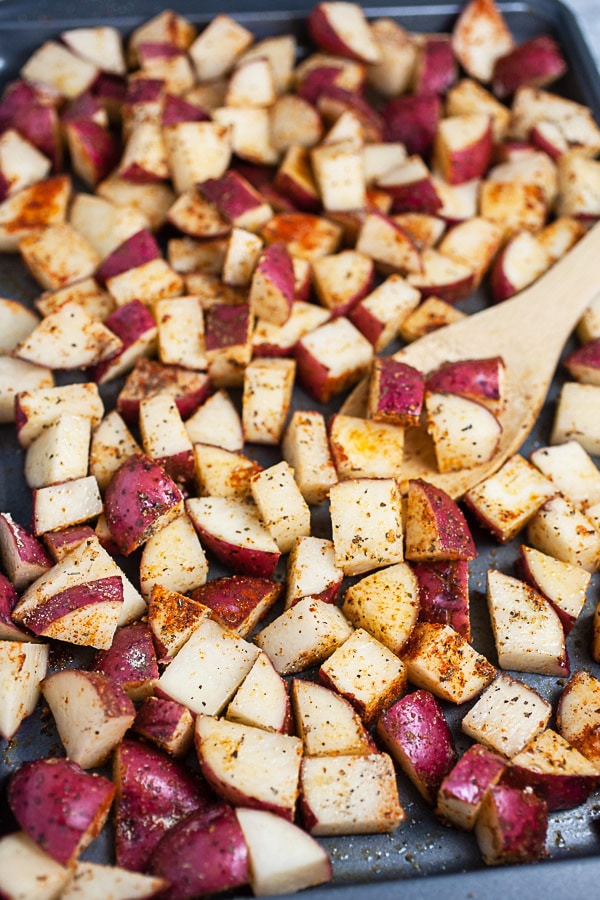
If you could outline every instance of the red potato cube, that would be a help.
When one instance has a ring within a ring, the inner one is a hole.
[[[377,63],[379,59],[379,52],[363,12],[357,4],[337,1],[338,2],[322,2],[313,8],[308,19],[308,25],[311,36],[317,45],[324,51],[368,63]]]
[[[593,384],[586,384],[574,381],[567,381],[562,385],[559,395],[550,440],[553,445],[557,445],[573,440],[577,440],[590,455],[597,455],[600,444],[600,438],[597,427],[597,412],[600,399],[600,392],[598,386]]]
[[[296,343],[304,336],[331,319],[330,311],[311,302],[295,299],[292,304],[289,317],[283,325],[279,326],[263,320],[256,320],[252,339],[253,347],[253,353],[255,357],[293,357]],[[297,289],[294,296],[298,296]]]
[[[158,393],[142,400],[140,406],[139,425],[143,451],[146,455],[164,469],[164,472],[178,484],[184,485],[193,483],[195,475],[195,462],[193,446],[173,397],[165,393]]]
[[[415,94],[444,94],[456,80],[457,74],[457,64],[450,36],[442,35],[423,35],[417,43],[418,49],[415,65],[412,74],[412,87]]]
[[[349,702],[338,693],[317,683],[294,678],[291,683],[291,695],[297,731],[303,741],[304,757],[319,757],[357,755],[369,755],[376,750],[373,739],[357,713]]]
[[[600,340],[594,340],[584,344],[573,351],[563,360],[563,364],[571,377],[580,382],[588,384],[600,385]]]
[[[104,321],[115,310],[115,303],[106,290],[100,287],[95,278],[90,277],[73,283],[57,290],[43,292],[35,302],[35,306],[40,315],[44,316],[57,309],[65,302],[74,302],[79,304],[94,318]]]
[[[69,220],[71,224],[93,247],[103,260],[126,241],[136,235],[140,238],[147,237],[148,221],[145,215],[133,207],[125,205],[119,206],[108,199],[89,194],[77,193],[71,205]]]
[[[550,480],[539,472],[519,454],[515,454],[507,460],[498,472],[468,490],[464,498],[465,503],[470,512],[474,513],[481,524],[491,532],[501,542],[512,540],[538,510],[554,493],[555,489]]]
[[[8,742],[15,736],[23,720],[34,712],[40,696],[40,685],[46,673],[49,655],[49,645],[42,643],[35,643],[21,639],[20,635],[16,638],[3,638],[0,642],[0,736]]]
[[[434,164],[443,178],[450,184],[459,184],[483,177],[487,170],[491,159],[492,149],[492,134],[490,120],[486,114],[471,113],[446,117],[440,121],[433,148]]]
[[[535,450],[530,454],[530,460],[540,472],[552,481],[556,488],[580,509],[586,510],[600,501],[600,471],[592,458],[577,440],[571,440],[559,445],[542,447]]]
[[[539,124],[549,122],[553,127],[550,138],[555,144],[551,156],[559,156],[566,150],[583,150],[585,156],[591,158],[597,154],[600,137],[600,130],[589,110],[585,105],[539,88],[524,86],[516,90],[511,107],[512,111],[510,133],[513,138],[527,141]],[[559,135],[554,136],[557,130]]]
[[[101,125],[90,119],[77,118],[63,124],[69,150],[69,156],[74,171],[85,184],[92,188],[113,171],[120,159],[121,149],[119,142],[106,126]]]
[[[333,85],[338,86],[350,92],[359,93],[364,89],[366,77],[365,64],[345,56],[317,51],[310,54],[297,65],[294,74],[294,80],[299,94],[305,97],[309,102],[314,104],[317,100],[319,94],[325,87]],[[317,75],[313,81],[313,74]]]
[[[492,90],[497,97],[504,98],[511,96],[522,85],[544,87],[559,79],[567,70],[567,64],[558,44],[550,35],[542,34],[521,43],[495,61],[492,80]]]
[[[175,47],[170,43],[154,42],[140,42],[137,46],[137,51],[142,73],[151,78],[160,79],[164,81],[165,90],[175,95],[183,94],[195,85],[195,75],[188,54]]]
[[[273,812],[289,821],[293,821],[298,794],[300,765],[302,756],[302,741],[294,736],[266,731],[262,729],[201,714],[196,719],[195,745],[201,768],[207,781],[219,796],[235,805]]]
[[[180,275],[174,271],[164,259],[158,258],[139,266],[129,269],[121,274],[107,280],[106,286],[118,305],[120,306],[142,297],[144,302],[149,306],[158,300],[165,297],[174,297],[183,293],[184,283]]]
[[[23,138],[31,143],[51,161],[53,171],[58,172],[62,168],[63,148],[58,109],[59,98],[54,91],[39,84],[30,84],[24,80],[18,78],[6,87],[0,103],[1,116],[6,126],[18,132]]]
[[[208,607],[190,597],[169,589],[160,584],[154,584],[151,589],[148,602],[147,612],[148,624],[151,629],[154,641],[161,663],[167,662],[171,658],[175,656],[191,635],[209,615],[210,611]]]
[[[405,529],[405,557],[409,560],[472,559],[476,557],[477,550],[465,517],[455,501],[441,489],[422,479],[410,479],[408,483]]]
[[[9,197],[0,204],[0,251],[5,252],[17,252],[20,240],[27,236],[36,234],[39,230],[54,224],[65,223],[67,208],[71,192],[71,180],[69,176],[60,175],[36,183]]]
[[[186,509],[196,528],[203,546],[237,573],[271,578],[279,560],[280,552],[275,541],[261,519],[254,503],[249,500],[227,497],[189,498],[186,502]]]
[[[2,328],[2,335],[0,339],[0,351],[2,355],[10,353],[15,347],[31,333],[39,322],[39,318],[34,311],[17,301],[0,298],[0,324]]]
[[[496,674],[495,667],[481,654],[476,651],[461,635],[448,625],[428,622],[420,622],[415,625],[409,641],[403,650],[402,659],[406,667],[408,681],[416,687],[429,691],[439,699],[458,704],[474,699],[491,683]]]
[[[228,393],[223,389],[219,389],[208,397],[185,422],[188,433],[193,443],[203,443],[221,447],[233,452],[241,451],[243,447],[243,436],[241,418]]]
[[[268,108],[252,106],[240,107],[222,106],[213,110],[212,114],[214,122],[229,130],[232,149],[235,156],[252,164],[263,166],[270,166],[279,163],[279,153],[273,145],[270,126],[270,112]],[[260,188],[275,199],[278,195],[273,193],[274,189],[265,185]]]
[[[332,877],[331,863],[326,850],[300,828],[282,818],[264,810],[236,809],[236,815],[241,826],[248,849],[250,864],[250,884],[255,897],[292,892],[330,881]]]
[[[293,733],[290,701],[288,696],[286,683],[278,673],[265,653],[260,653],[227,708],[226,716],[228,720],[282,734]]]
[[[203,179],[199,187],[200,192],[206,199],[215,204],[220,213],[235,227],[242,228],[252,232],[258,232],[263,225],[267,222],[272,214],[272,209],[259,192],[245,177],[235,170],[229,170],[221,175]]]
[[[194,443],[195,471],[198,494],[205,496],[219,496],[244,498],[250,496],[250,481],[253,476],[262,470],[260,464],[239,451],[231,451],[224,448],[202,443]]]
[[[404,144],[409,155],[423,155],[428,152],[432,145],[437,131],[442,111],[442,106],[440,98],[437,94],[404,94],[388,101],[382,111],[385,124],[385,140],[399,142]]]
[[[321,208],[321,197],[313,176],[308,148],[299,144],[290,144],[285,150],[285,154],[276,173],[273,185],[299,209],[309,212],[319,212]]]
[[[329,444],[338,479],[378,477],[399,477],[402,471],[404,444],[404,429],[393,424],[381,423],[372,420],[336,413],[331,418],[329,424]]]
[[[249,879],[248,849],[234,809],[223,803],[193,813],[167,830],[153,851],[149,866],[150,873],[164,880],[169,886],[163,893],[164,900],[190,900],[203,894],[238,888],[246,884]]]
[[[524,579],[553,605],[558,614],[566,634],[570,632],[585,604],[586,594],[592,575],[580,566],[558,560],[533,548],[522,545],[520,549],[520,560]]]
[[[352,308],[348,316],[350,320],[373,345],[376,352],[381,351],[395,338],[403,321],[416,309],[420,301],[420,293],[412,287],[399,274],[392,274]]]
[[[86,477],[88,473],[88,460],[91,432],[91,421],[83,417],[68,414],[58,419],[33,441],[26,452],[24,467],[25,478],[28,486],[33,489],[74,479]]]
[[[330,511],[336,563],[347,575],[363,574],[369,570],[400,562],[403,558],[403,535],[400,492],[396,480],[391,478],[360,478],[338,482],[330,487]]]
[[[231,629],[244,638],[248,637],[277,601],[282,594],[282,585],[271,578],[249,575],[233,575],[211,579],[194,590],[191,595],[193,599],[210,609],[212,617],[225,628]]]
[[[480,214],[501,227],[506,238],[522,230],[538,232],[546,223],[547,207],[543,190],[538,184],[529,184],[516,181],[504,182],[485,180],[481,183],[480,198]]]
[[[79,303],[67,302],[46,316],[27,338],[18,345],[13,352],[16,357],[53,370],[74,370],[98,365],[123,351],[121,339],[106,325],[94,318]]]
[[[13,519],[10,513],[0,513],[0,557],[4,571],[17,591],[21,592],[45,572],[52,568],[52,561],[40,541],[27,529]]]
[[[245,441],[270,445],[277,444],[281,438],[290,408],[297,361],[284,358],[255,358],[246,367],[244,374],[242,402],[242,424]]]
[[[440,252],[447,257],[470,268],[474,273],[473,287],[476,288],[481,282],[492,263],[500,247],[502,240],[502,230],[497,224],[480,216],[466,220],[455,225],[445,234],[439,245]]]
[[[142,451],[120,415],[116,410],[112,410],[102,420],[94,430],[92,434],[89,455],[89,471],[95,478],[102,493],[115,472],[128,456]]]
[[[16,589],[6,576],[0,573],[0,640],[7,641],[12,641],[29,640],[29,635],[17,626],[12,620],[11,613],[19,598]]]
[[[510,122],[510,110],[490,92],[478,82],[470,78],[463,78],[448,91],[446,98],[446,115],[451,116],[479,113],[488,115],[491,119],[492,133],[494,144],[498,144],[505,138]]]
[[[301,599],[308,596],[327,602],[335,603],[343,580],[343,572],[336,566],[333,544],[330,540],[310,535],[298,537],[289,553],[286,572],[286,589],[285,608],[288,609]]]
[[[89,475],[68,481],[35,489],[33,493],[33,530],[36,535],[44,534],[49,531],[59,530],[96,519],[103,511],[102,498],[94,476]]]
[[[600,692],[600,683],[594,675],[582,668],[572,674],[563,689],[558,701],[556,714],[557,728],[562,737],[566,740],[597,767],[600,760],[599,722],[596,702]]]
[[[595,572],[600,564],[600,536],[588,518],[567,499],[557,493],[544,503],[530,520],[527,527],[527,540],[537,549],[565,562],[579,565],[591,573]]]
[[[319,669],[319,680],[326,686],[334,689],[352,704],[367,727],[372,726],[379,716],[406,688],[406,672],[404,666],[395,654],[363,628],[356,628],[347,640],[322,663]]]
[[[271,140],[275,149],[284,154],[295,146],[307,149],[318,144],[322,137],[324,128],[321,117],[314,106],[300,94],[283,94],[277,98],[270,110]],[[279,189],[283,190],[282,184],[278,184]]]
[[[188,236],[204,241],[214,241],[225,240],[231,232],[231,224],[223,217],[214,204],[210,202],[199,193],[197,187],[192,187],[191,189],[180,194],[167,211],[167,218],[170,224]],[[188,291],[192,291],[188,282]],[[184,269],[182,274],[187,274]],[[179,269],[183,268],[180,263]]]
[[[39,897],[40,881],[44,887],[42,897],[59,896],[72,882],[73,874],[71,869],[61,866],[47,854],[23,831],[15,831],[0,838],[0,888],[9,900],[15,900],[25,892],[28,897]]]
[[[39,436],[42,431],[56,420],[62,414],[68,412],[90,418],[94,428],[101,420],[104,413],[104,406],[97,387],[93,382],[64,385],[19,392],[15,399],[15,424],[20,445],[25,449]]]
[[[110,647],[96,654],[91,665],[91,671],[106,675],[122,687],[132,701],[140,701],[152,694],[159,676],[158,663],[150,629],[144,622],[136,622],[118,629],[115,633]]]
[[[296,361],[298,378],[305,389],[320,402],[325,402],[356,382],[368,371],[374,354],[372,346],[349,320],[342,317],[326,323],[300,339],[296,346]]]
[[[282,437],[282,456],[294,470],[296,480],[302,494],[309,505],[319,505],[327,498],[331,485],[337,481],[337,475],[330,450],[325,419],[321,412],[313,411],[295,410],[290,417]]]
[[[253,35],[243,26],[227,15],[220,13],[215,16],[189,46],[189,52],[195,67],[198,81],[202,82],[216,79],[227,74],[233,67],[238,58],[246,51],[253,41]]]
[[[473,290],[475,286],[475,274],[473,269],[464,263],[451,258],[436,250],[425,248],[421,255],[421,271],[409,274],[407,279],[410,285],[419,290],[422,297],[436,296],[450,303],[454,303],[466,298]]]
[[[352,627],[337,606],[309,596],[301,599],[263,628],[255,637],[255,642],[267,655],[280,675],[294,674],[322,662],[347,640],[352,633]]]
[[[489,570],[488,575],[488,605],[500,668],[521,672],[532,672],[540,674],[569,675],[569,667],[564,630],[557,612],[550,603],[528,584],[496,570]],[[515,617],[514,612],[517,607],[520,614]]]
[[[453,737],[440,705],[434,696],[427,691],[420,690],[404,696],[382,714],[377,723],[377,735],[394,760],[413,783],[429,805],[435,805],[441,783],[455,764],[457,756]]]
[[[297,39],[291,32],[286,34],[276,35],[258,40],[242,54],[239,62],[244,62],[258,58],[263,58],[267,60],[271,68],[275,91],[277,95],[284,95],[292,86],[293,73],[297,52]]]
[[[457,394],[446,394],[425,391],[425,409],[427,429],[432,438],[434,444],[437,466],[440,472],[453,471],[471,467],[491,459],[497,447],[502,429],[500,422],[490,410],[480,403],[468,399]]]
[[[259,318],[276,325],[283,325],[289,319],[294,298],[294,276],[292,260],[285,243],[272,243],[266,247],[259,258],[251,280],[248,300],[252,313]]]
[[[391,218],[378,212],[371,212],[366,215],[358,236],[356,247],[357,251],[373,258],[375,262],[387,270],[398,271],[402,273],[417,273],[422,271],[422,262],[421,255],[415,243],[408,233]]]
[[[315,291],[322,305],[329,309],[334,316],[347,315],[372,288],[374,283],[374,265],[371,259],[355,250],[345,250],[337,254],[320,257],[312,262],[312,274]]]
[[[521,788],[513,785],[505,773],[498,783],[491,786],[485,795],[474,828],[474,832],[484,860],[489,865],[540,861],[546,856],[546,837],[548,821],[548,812],[546,802],[530,787]]]
[[[138,709],[131,729],[145,740],[154,744],[160,749],[177,759],[185,757],[193,745],[194,720],[189,710],[177,702],[154,696],[150,696],[144,700]]]
[[[197,33],[196,27],[186,18],[170,10],[165,10],[146,20],[134,29],[129,36],[126,49],[127,61],[131,66],[137,65],[137,47],[139,43],[148,42],[170,42],[176,47],[183,50],[188,49],[196,37]]]
[[[462,729],[465,734],[506,758],[511,758],[517,754],[547,726],[552,712],[551,704],[540,696],[533,688],[503,672],[493,682],[481,695],[477,702],[463,719]]]
[[[166,525],[182,511],[183,497],[176,485],[159,464],[142,454],[135,454],[125,460],[113,476],[106,490],[104,510],[109,529],[121,552],[125,555],[129,555],[161,527]]]
[[[0,138],[0,200],[44,179],[49,175],[51,167],[51,161],[32,143],[25,138],[16,130],[12,128],[7,128]]]
[[[228,239],[223,262],[221,277],[224,283],[236,287],[244,287],[249,284],[263,248],[263,243],[260,237],[242,228],[233,227]]]
[[[250,484],[251,493],[261,518],[274,539],[281,553],[289,553],[298,538],[309,536],[311,529],[310,510],[294,478],[293,469],[283,460],[253,475]]]
[[[550,812],[575,807],[585,802],[597,785],[599,775],[596,766],[565,740],[560,734],[549,728],[540,734],[518,754],[511,759],[510,773],[513,783],[531,787],[544,798]]]
[[[147,228],[141,228],[126,238],[116,246],[103,259],[95,274],[99,282],[103,283],[124,273],[131,269],[160,258],[161,252],[155,238]]]
[[[364,756],[346,756],[340,755],[303,758],[301,770],[301,813],[304,826],[312,835],[343,835],[393,832],[407,818],[399,799],[393,762],[387,753],[372,753]]]
[[[276,93],[272,69],[269,60],[265,57],[256,56],[250,58],[246,57],[237,63],[235,68],[229,77],[225,99],[225,106],[243,107],[248,106],[269,107],[276,101]]]
[[[489,787],[500,779],[506,767],[506,760],[479,744],[475,743],[467,749],[443,779],[438,791],[434,814],[444,823],[468,831],[474,828],[483,799]]]
[[[575,150],[560,157],[558,164],[559,192],[560,198],[557,202],[557,211],[559,215],[567,215],[576,217],[584,221],[597,219],[600,214],[600,167],[598,160],[580,156]]]
[[[389,357],[375,358],[370,378],[367,406],[367,414],[373,421],[403,426],[419,425],[424,395],[425,383],[424,375],[415,368]]]
[[[139,873],[133,873],[118,866],[106,865],[78,860],[69,887],[64,893],[65,900],[77,900],[82,896],[120,896],[120,892],[126,893],[133,898],[143,898],[155,896],[160,891],[165,889],[167,883],[164,879]]]
[[[411,562],[411,568],[418,582],[419,621],[430,622],[449,625],[468,641],[471,637],[469,585],[469,568],[467,560],[435,560],[431,561]]]
[[[210,382],[217,387],[231,387],[244,385],[245,371],[252,359],[252,318],[248,304],[234,306],[224,303],[217,303],[205,309],[205,344]]]
[[[115,809],[115,844],[117,864],[135,872],[146,871],[156,847],[162,836],[174,825],[197,810],[205,809],[214,802],[203,779],[179,761],[171,759],[167,754],[152,746],[128,737],[117,747],[114,757],[114,780],[117,786]]]
[[[350,211],[364,208],[366,200],[366,183],[362,150],[351,141],[342,141],[333,143],[322,143],[311,150],[310,155],[314,177],[320,193],[323,206],[326,211]]]
[[[69,759],[85,769],[103,765],[120,743],[127,729],[131,727],[135,717],[135,707],[123,688],[107,676],[81,669],[67,669],[49,674],[41,683],[41,690],[53,716],[61,742]]]
[[[417,621],[419,613],[418,585],[410,567],[404,563],[396,563],[364,577],[347,588],[342,605],[342,612],[355,627],[364,629],[394,653],[399,654],[408,640]]]
[[[15,399],[17,394],[22,391],[30,391],[53,386],[54,378],[51,370],[25,361],[7,356],[0,356],[0,423],[13,423],[15,419]]]
[[[426,381],[427,390],[443,393],[455,393],[483,404],[496,414],[502,411],[504,404],[504,384],[505,368],[503,359],[499,357],[489,357],[480,359],[459,360],[452,362],[442,363],[438,368],[427,374]]]
[[[117,410],[126,422],[130,424],[137,423],[140,405],[143,399],[164,391],[174,397],[178,409],[183,418],[190,416],[207,398],[210,392],[211,386],[207,373],[190,371],[178,366],[166,366],[155,360],[141,357],[127,377],[123,386],[117,397]]]
[[[61,32],[61,40],[78,55],[83,57],[94,64],[103,71],[115,75],[125,75],[126,69],[121,36],[118,30],[111,26],[100,26],[72,28]]]
[[[117,352],[92,366],[90,373],[95,382],[102,384],[117,378],[130,371],[140,359],[154,355],[157,346],[158,330],[155,318],[146,305],[138,300],[132,300],[115,309],[105,320],[105,325],[114,333],[121,343]]]
[[[287,244],[290,254],[295,257],[311,260],[320,256],[333,253],[337,250],[341,239],[342,231],[340,226],[326,218],[309,213],[300,212],[274,214],[262,228],[260,233],[267,243],[282,241]]]
[[[128,134],[120,161],[116,169],[116,173],[121,179],[138,183],[144,183],[167,180],[170,176],[176,172],[174,164],[170,164],[165,138],[163,131],[159,123],[154,121],[141,121],[134,124]]]
[[[491,279],[492,290],[495,302],[500,302],[507,299],[537,280],[550,266],[551,262],[545,250],[536,237],[527,231],[521,231],[511,237],[495,260],[492,270]]]
[[[386,192],[392,199],[392,212],[396,214],[414,212],[430,215],[435,215],[442,206],[442,201],[439,196],[431,173],[420,156],[413,155],[387,171],[376,180],[377,187]]]
[[[62,222],[49,225],[45,228],[21,238],[19,242],[19,250],[26,266],[36,280],[46,289],[56,289],[74,281],[93,275],[101,259],[92,246],[68,223]]]
[[[494,182],[513,182],[538,185],[542,190],[547,205],[550,210],[556,201],[558,190],[558,173],[556,165],[545,152],[534,150],[497,164],[490,169],[487,174],[487,180]]]
[[[157,683],[156,694],[186,705],[194,715],[205,713],[209,716],[216,716],[224,709],[250,670],[259,652],[257,647],[247,642],[232,630],[223,627],[210,618],[204,618],[165,668]]]
[[[392,18],[385,17],[374,20],[370,24],[371,33],[378,47],[380,58],[379,62],[370,64],[367,73],[368,82],[381,94],[386,97],[396,97],[406,93],[410,86],[416,61],[417,51],[416,40]]]
[[[20,74],[27,81],[33,83],[40,83],[55,90],[59,94],[71,99],[76,97],[91,87],[98,74],[98,70],[95,65],[72,52],[65,46],[50,39],[40,46],[29,58],[21,69]]]
[[[44,535],[44,543],[47,548],[50,555],[55,562],[61,562],[65,556],[82,543],[94,537],[94,529],[88,525],[79,525],[64,530],[60,532],[52,532]]]
[[[9,805],[20,826],[45,852],[62,865],[69,866],[100,832],[107,818],[115,792],[115,786],[105,777],[84,772],[78,764],[66,759],[45,757],[37,759],[22,765],[11,778],[8,791]],[[69,812],[74,803],[78,815],[74,818]],[[40,808],[46,810],[40,822]]]
[[[471,0],[463,8],[454,26],[452,33],[452,43],[455,55],[462,66],[470,76],[485,83],[492,80],[494,65],[497,59],[512,50],[514,43],[510,29],[501,11],[493,0]]]

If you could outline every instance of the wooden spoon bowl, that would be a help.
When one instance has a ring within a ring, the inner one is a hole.
[[[426,372],[432,371],[444,362],[498,356],[503,358],[506,369],[506,404],[499,416],[502,432],[498,447],[491,459],[472,468],[443,473],[438,471],[432,442],[424,428],[408,428],[406,434],[402,479],[423,478],[439,486],[454,498],[459,498],[470,488],[498,470],[509,457],[517,452],[530,433],[541,410],[566,341],[585,309],[600,291],[600,223],[598,223],[560,260],[532,285],[510,299],[429,334],[395,353],[393,357]],[[349,415],[365,416],[368,383],[365,379],[351,393],[342,407],[342,412]]]

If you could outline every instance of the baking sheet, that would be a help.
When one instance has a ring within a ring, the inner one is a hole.
[[[442,891],[447,898],[540,896],[551,889],[554,898],[571,896],[574,892],[597,891],[600,867],[594,858],[600,849],[598,826],[600,794],[595,794],[588,803],[571,811],[552,814],[548,834],[548,861],[533,865],[492,869],[484,867],[473,836],[442,827],[405,778],[399,778],[400,797],[407,814],[406,822],[392,835],[372,835],[322,839],[333,860],[334,884],[308,892],[316,900],[355,900],[372,897],[434,898]],[[68,0],[53,4],[39,0],[0,0],[0,79],[3,84],[15,77],[29,54],[45,40],[59,34],[62,29],[94,24],[115,24],[125,33],[165,7],[166,3],[106,0],[102,5],[86,0]],[[570,65],[569,73],[551,89],[590,105],[600,120],[600,80],[585,42],[570,11],[555,0],[538,0],[532,3],[499,3],[518,42],[541,32],[551,33],[561,44]],[[41,709],[24,723],[13,743],[0,742],[0,835],[17,827],[6,805],[5,788],[9,773],[23,762],[41,755],[63,755],[50,718]],[[491,565],[510,573],[517,555],[518,542],[501,548],[474,527],[481,554],[469,567],[474,645],[495,664],[496,658],[485,603],[486,572]],[[22,477],[23,455],[9,425],[0,427],[0,508],[26,524],[30,517],[30,498]],[[280,0],[263,0],[261,13],[255,12],[256,0],[230,0],[226,10],[260,37],[292,30],[304,41],[304,19],[310,6],[282,9]],[[365,7],[369,17],[392,16],[410,31],[450,31],[461,3]],[[568,639],[572,670],[584,666],[599,674],[589,655],[591,619],[597,596],[597,576],[590,587],[586,608]],[[40,290],[15,257],[0,257],[0,295],[30,303]],[[524,450],[547,443],[553,407],[561,381],[560,374],[555,380],[542,416]],[[223,7],[214,1],[198,6],[189,0],[174,3],[171,7],[201,25]],[[112,833],[109,825],[83,856],[98,861],[112,861]],[[564,682],[560,679],[517,674],[554,702]],[[459,751],[470,744],[457,727],[466,709],[444,706],[454,730]],[[52,653],[51,666],[73,665],[76,651],[66,647]],[[484,293],[458,306],[471,313],[487,301]],[[327,527],[322,510],[315,512],[315,528],[319,532]],[[314,401],[297,391],[295,404],[314,407]],[[118,383],[102,389],[108,406],[115,394]],[[268,465],[268,450],[254,454]],[[211,567],[211,577],[220,573]]]

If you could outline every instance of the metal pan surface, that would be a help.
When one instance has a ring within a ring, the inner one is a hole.
[[[595,860],[600,848],[600,793],[594,794],[587,804],[570,811],[552,814],[548,835],[548,860],[540,864],[496,869],[485,868],[473,837],[442,827],[405,778],[399,781],[400,797],[407,814],[406,822],[392,835],[372,835],[322,839],[331,855],[334,869],[334,884],[307,892],[315,900],[368,900],[372,898],[495,898],[540,897],[549,892],[556,900],[577,894],[595,896],[600,875],[600,861]],[[125,33],[166,6],[157,0],[106,0],[101,5],[89,0],[0,0],[0,89],[16,75],[30,53],[45,40],[59,34],[63,29],[95,24],[114,24]],[[569,63],[569,73],[552,89],[589,105],[600,120],[600,77],[573,14],[557,0],[498,3],[518,42],[545,31],[558,40]],[[41,755],[61,755],[62,749],[48,717],[40,710],[25,722],[12,743],[0,742],[0,835],[16,827],[6,803],[6,784],[10,773],[23,762]],[[486,571],[493,566],[510,572],[517,557],[518,542],[500,548],[475,529],[480,555],[471,565],[470,583],[474,646],[495,662],[495,652],[485,605]],[[310,5],[284,8],[280,0],[229,0],[226,11],[260,36],[293,31],[304,43],[304,20]],[[22,478],[23,457],[10,426],[0,426],[0,511],[8,511],[25,524],[31,516],[29,493]],[[365,7],[369,17],[391,16],[412,32],[449,32],[462,5],[451,2]],[[600,674],[589,654],[591,621],[598,589],[596,576],[588,593],[588,603],[568,641],[572,669],[583,667]],[[16,258],[0,256],[0,295],[30,303],[40,291]],[[557,375],[543,413],[523,452],[548,443],[553,409],[562,379]],[[224,7],[214,0],[197,4],[190,0],[179,0],[172,7],[201,26]],[[555,700],[563,686],[560,678],[517,675],[550,700]],[[85,853],[86,858],[104,862],[112,862],[110,825]],[[465,710],[445,708],[460,750],[469,744],[460,734],[458,722]],[[460,306],[470,313],[486,303],[483,293]],[[108,404],[113,399],[118,386],[111,386],[103,393]],[[313,402],[299,393],[294,402],[305,407]],[[67,655],[53,664],[73,665],[75,657]],[[316,518],[316,529],[327,527]]]

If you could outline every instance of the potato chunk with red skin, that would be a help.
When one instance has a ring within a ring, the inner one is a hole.
[[[374,362],[369,384],[368,407],[368,416],[375,421],[404,426],[418,425],[422,408],[425,386],[425,378],[422,372],[409,365],[389,357],[377,358]]]
[[[476,557],[477,550],[465,517],[455,501],[442,489],[422,479],[409,479],[405,531],[405,558],[411,560],[454,559],[472,559]]]
[[[127,556],[148,539],[160,527],[167,524],[182,508],[183,496],[180,490],[173,481],[159,465],[143,454],[135,454],[127,459],[116,472],[108,485],[105,496],[105,516],[112,536],[122,553]]]

